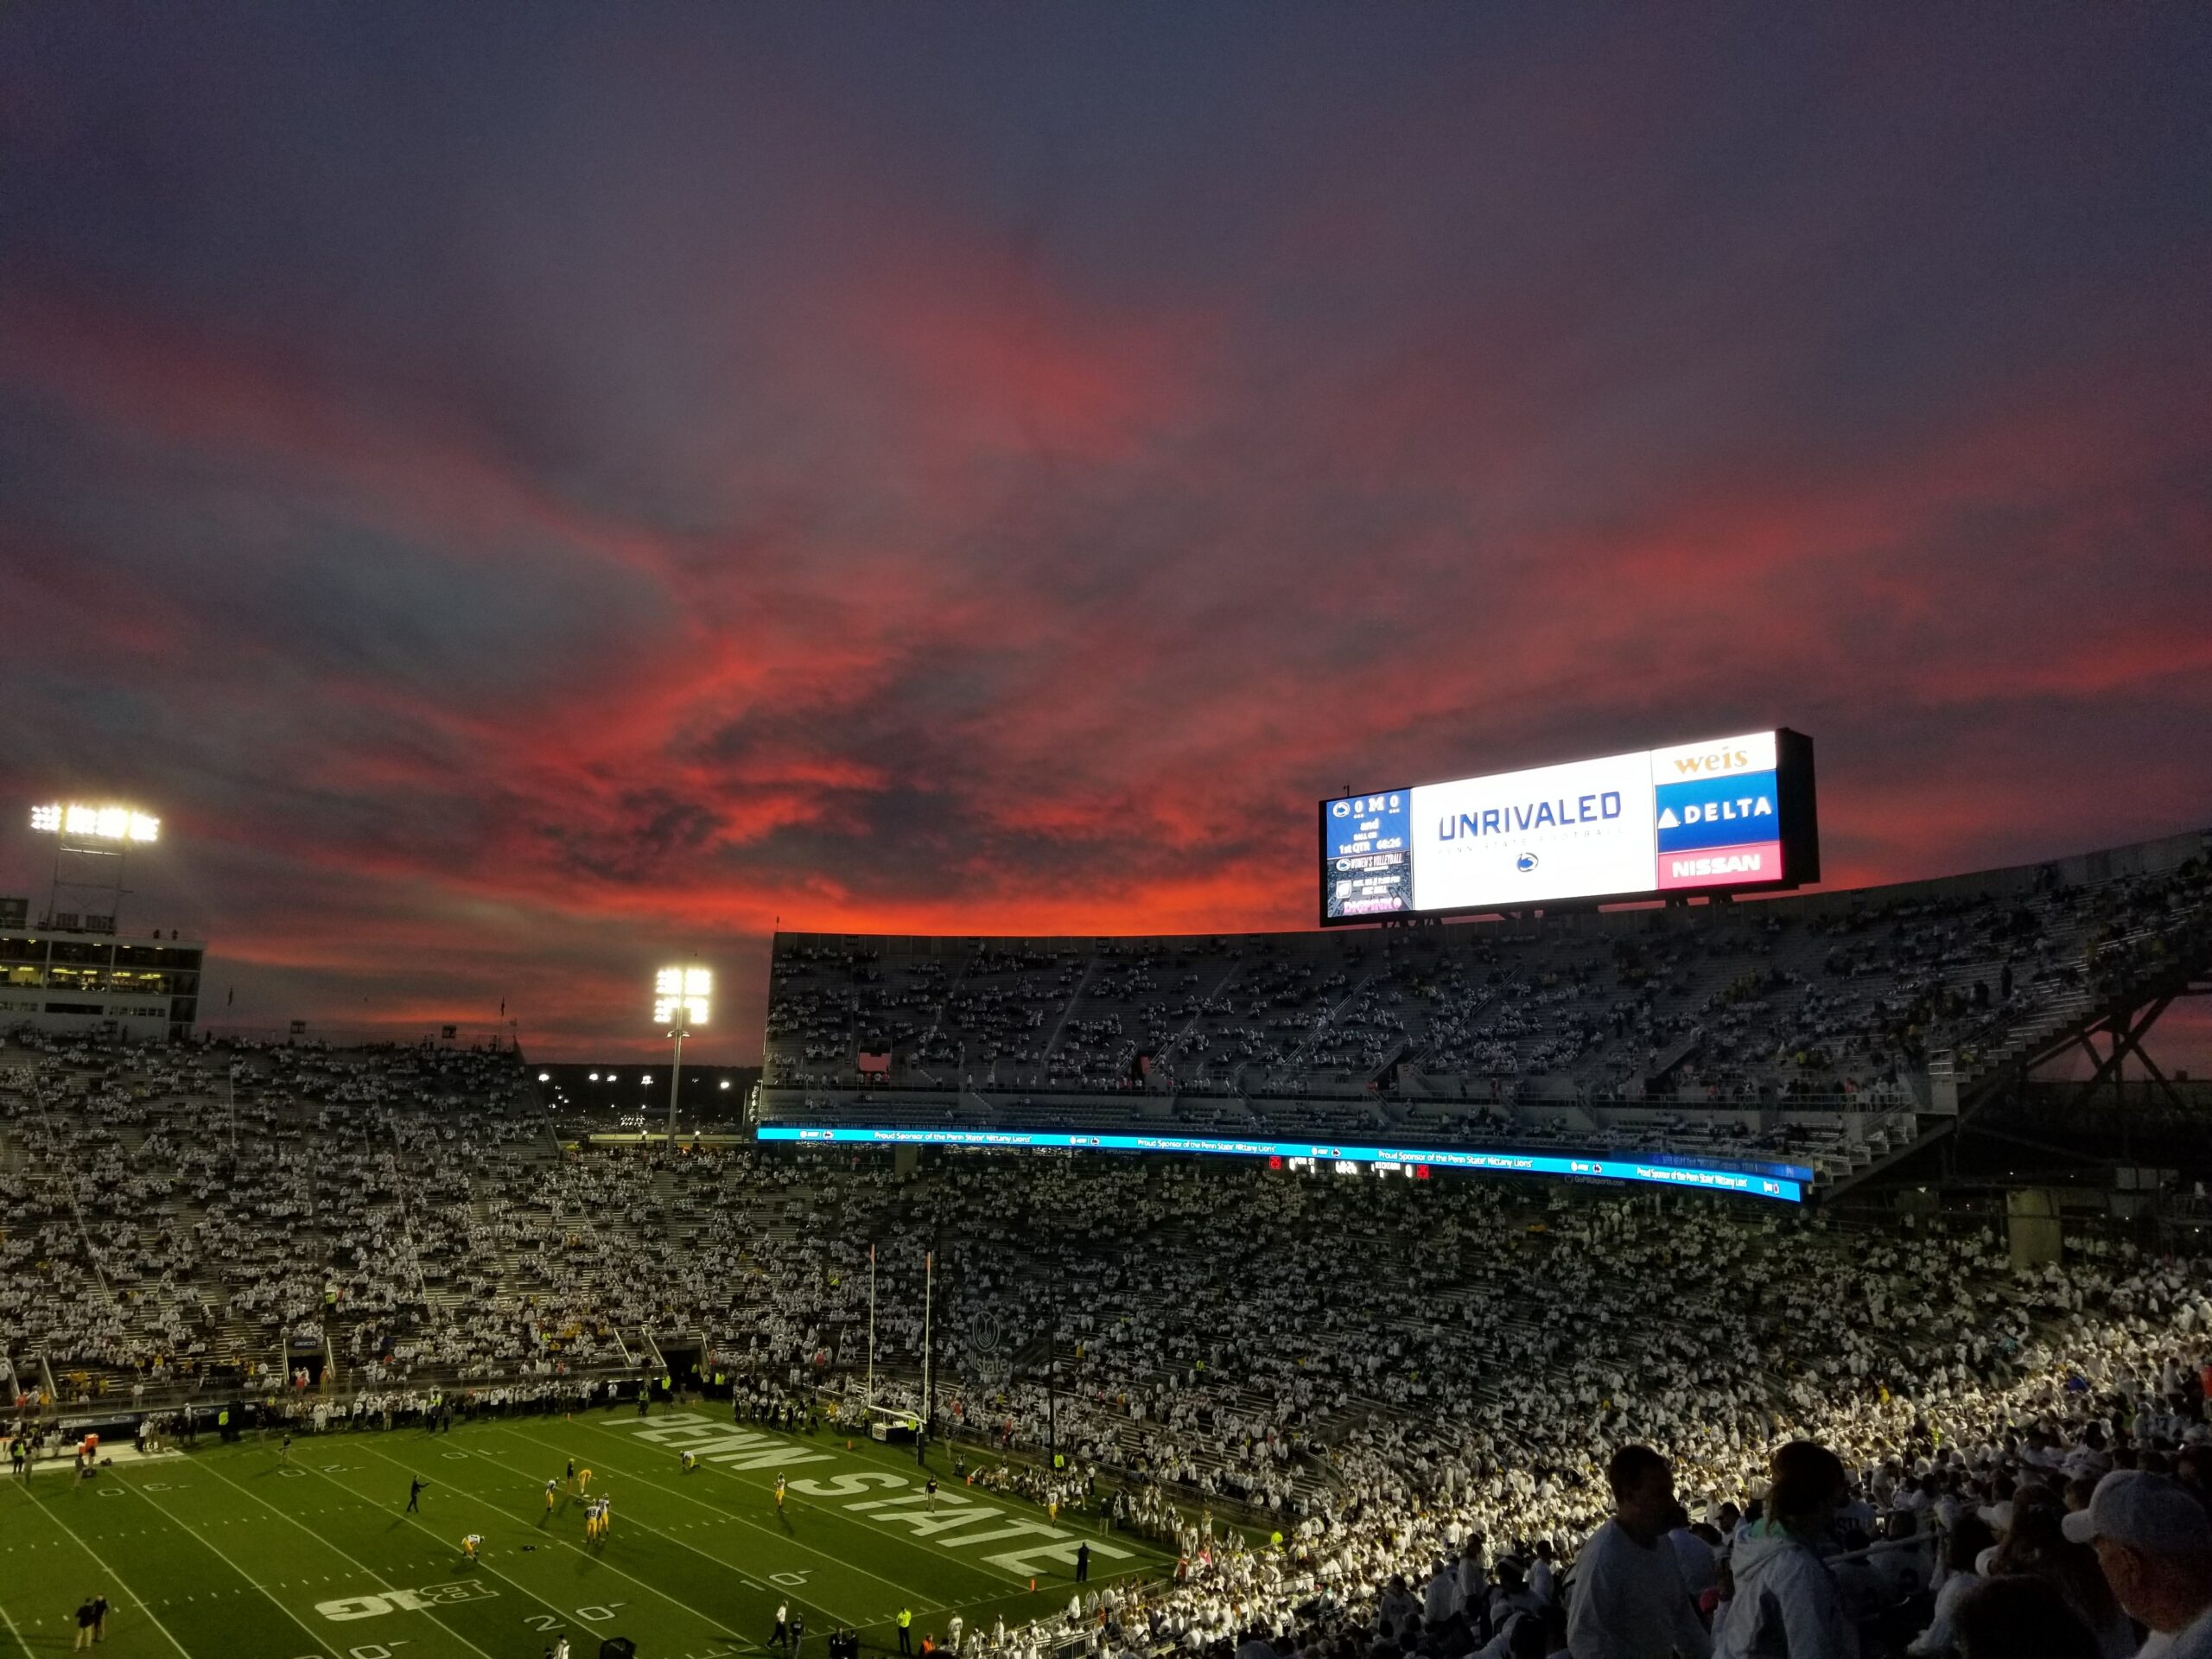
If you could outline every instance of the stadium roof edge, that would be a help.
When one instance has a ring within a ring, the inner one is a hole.
[[[1737,901],[1740,905],[1777,906],[1803,913],[1824,915],[1853,907],[1880,894],[1879,902],[1943,897],[2006,887],[2031,887],[2049,870],[2070,885],[2171,870],[2196,856],[2212,854],[2212,826],[2108,848],[1985,869],[1859,887],[1820,887],[1770,894],[1747,894]],[[1014,945],[1077,941],[1164,941],[1249,938],[1344,939],[1381,928],[1341,927],[1271,930],[1202,929],[1179,933],[1093,933],[917,934],[778,929],[772,934],[772,952],[790,944],[880,939],[938,939],[988,940]],[[1573,904],[1536,907],[1554,921],[1568,915],[1618,917],[1669,913],[1656,900],[1637,900],[1595,912]],[[1484,915],[1453,918],[1445,925],[1488,925],[1505,918]],[[1709,907],[1698,907],[1686,913],[1703,917]]]

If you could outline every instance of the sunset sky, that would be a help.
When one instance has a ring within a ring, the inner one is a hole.
[[[534,1054],[587,1058],[652,1042],[645,983],[657,961],[696,951],[726,989],[702,1060],[756,1059],[770,931],[1211,931],[1312,925],[1317,798],[1784,724],[1815,736],[1828,886],[1914,879],[2212,825],[2212,10],[2199,7],[795,6],[461,7],[16,5],[0,18],[0,892],[44,896],[52,848],[26,828],[30,802],[77,795],[141,802],[166,821],[126,920],[210,937],[209,1024],[491,1022],[502,998]]]

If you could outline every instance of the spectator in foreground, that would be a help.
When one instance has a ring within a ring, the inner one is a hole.
[[[1961,1604],[1956,1622],[1958,1651],[1962,1659],[2097,1659],[2100,1649],[2094,1636],[2052,1580],[2026,1576],[2002,1576],[1978,1580]]]
[[[2107,1580],[2123,1609],[2155,1633],[2142,1651],[2166,1659],[2212,1659],[2212,1518],[2182,1484],[2162,1475],[2117,1469],[2100,1479],[2088,1510],[2064,1516],[2062,1531],[2068,1541],[2092,1545]]]
[[[2090,1548],[2065,1538],[2061,1529],[2064,1513],[2057,1496],[2042,1486],[2024,1484],[2015,1495],[2012,1528],[1991,1563],[1991,1577],[2030,1576],[2050,1583],[2094,1635],[2101,1659],[2133,1659],[2137,1647],[2133,1630],[2118,1604]]]
[[[1710,1637],[1699,1618],[1667,1533],[1676,1512],[1671,1468],[1658,1452],[1643,1445],[1628,1445],[1614,1452],[1606,1473],[1616,1510],[1575,1559],[1572,1580],[1567,1648],[1573,1659],[1668,1659],[1672,1654],[1705,1659],[1713,1652]]]
[[[1995,1544],[1991,1529],[1976,1513],[1962,1514],[1945,1541],[1945,1561],[1948,1570],[1936,1595],[1929,1624],[1909,1646],[1907,1651],[1915,1659],[1937,1659],[1954,1651],[1957,1644],[1955,1621],[1960,1605],[1981,1581],[1976,1565],[1979,1557]]]
[[[1832,1578],[1815,1549],[1831,1529],[1847,1494],[1847,1479],[1840,1461],[1827,1448],[1811,1441],[1793,1441],[1774,1453],[1765,1518],[1748,1524],[1738,1533],[1731,1558],[1734,1592],[1720,1618],[1713,1649],[1718,1659],[1857,1659],[1857,1637],[1842,1615]]]

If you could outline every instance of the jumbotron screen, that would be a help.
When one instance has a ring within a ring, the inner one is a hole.
[[[1320,802],[1321,921],[1325,926],[1368,923],[1393,917],[1507,911],[1572,900],[1628,899],[1683,893],[1791,888],[1819,878],[1812,741],[1792,730],[1777,729],[1447,782],[1383,790]]]

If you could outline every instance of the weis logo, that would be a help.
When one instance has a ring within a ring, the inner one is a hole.
[[[1748,751],[1739,747],[1723,747],[1696,754],[1677,755],[1672,760],[1678,777],[1692,777],[1746,769],[1753,764]],[[1766,763],[1762,762],[1761,769],[1766,769]]]

